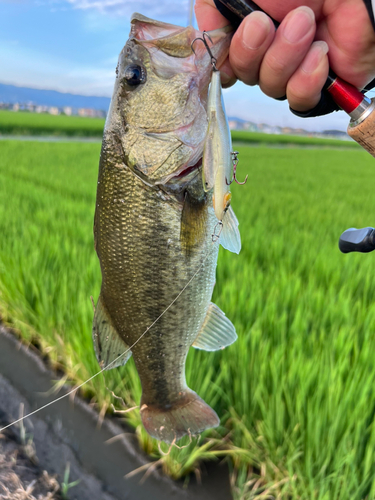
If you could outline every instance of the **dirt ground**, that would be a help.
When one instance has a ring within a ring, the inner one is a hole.
[[[38,460],[35,452],[35,448],[30,437],[22,436],[22,429],[18,436],[12,429],[8,429],[0,433],[0,500],[62,500],[60,486],[55,477],[50,476],[47,472],[42,470],[38,465]],[[0,421],[0,428],[5,423]]]

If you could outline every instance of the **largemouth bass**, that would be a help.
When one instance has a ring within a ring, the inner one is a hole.
[[[212,206],[212,193],[204,190],[202,180],[202,154],[207,131],[207,92],[212,68],[210,58],[203,46],[192,51],[191,43],[200,33],[191,27],[183,28],[149,19],[139,14],[133,14],[130,37],[119,57],[113,95],[105,127],[100,160],[94,231],[96,249],[102,270],[102,286],[93,321],[93,339],[97,358],[102,368],[120,366],[133,356],[142,386],[140,409],[143,425],[151,436],[170,443],[188,433],[194,435],[219,424],[218,416],[197,394],[187,387],[185,376],[185,362],[190,346],[211,351],[228,346],[237,339],[234,326],[221,310],[210,302],[214,285],[218,248],[212,241],[212,235],[218,222]],[[230,39],[227,28],[209,33],[214,43],[212,50],[219,63],[227,56]],[[238,238],[237,220],[231,211],[227,225],[224,218],[223,232]]]

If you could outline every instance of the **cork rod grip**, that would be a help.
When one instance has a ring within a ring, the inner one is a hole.
[[[358,143],[374,157],[375,157],[375,101],[373,98],[371,107],[370,105],[371,110],[370,113],[363,117],[363,119],[355,122],[351,121],[348,127],[348,135],[354,139]]]

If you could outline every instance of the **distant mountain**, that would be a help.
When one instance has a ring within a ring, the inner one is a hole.
[[[88,108],[107,111],[110,103],[110,97],[85,96],[60,92],[52,90],[45,90],[32,88],[22,87],[0,83],[0,102],[7,103],[27,103],[31,102],[38,105],[53,106],[60,107],[69,106],[73,108]]]
[[[241,118],[230,116],[228,116],[228,121],[235,121],[239,123],[248,123],[249,121],[250,120],[245,120]]]

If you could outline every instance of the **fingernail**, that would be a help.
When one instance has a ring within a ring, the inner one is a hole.
[[[270,21],[266,14],[256,11],[251,14],[247,18],[244,25],[242,37],[243,41],[243,45],[247,48],[252,49],[258,49],[264,43],[267,38],[270,31]]]
[[[315,17],[313,12],[309,7],[302,6],[295,10],[293,14],[287,22],[284,28],[283,34],[286,39],[291,43],[296,43],[300,40],[309,32],[315,21]]]
[[[220,69],[220,71],[221,83],[223,88],[227,88],[231,86],[236,82],[236,78],[224,72]]]
[[[313,73],[318,67],[323,57],[327,54],[329,49],[327,43],[323,41],[317,41],[312,44],[310,49],[308,53],[302,63],[301,67],[303,71],[309,74]]]

